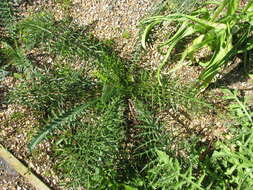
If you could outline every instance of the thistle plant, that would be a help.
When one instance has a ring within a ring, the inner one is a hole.
[[[16,70],[15,74],[20,83],[11,90],[8,97],[9,103],[20,103],[42,114],[42,118],[49,117],[46,125],[40,133],[36,137],[29,147],[32,149],[39,143],[52,131],[63,126],[68,126],[72,121],[77,119],[82,114],[83,110],[95,100],[100,99],[105,103],[109,102],[112,98],[128,92],[128,83],[129,79],[125,62],[120,58],[104,43],[99,41],[86,31],[88,27],[82,27],[78,26],[69,19],[58,21],[50,14],[46,12],[40,12],[13,24],[13,27],[9,28],[9,33],[12,43],[3,42],[3,49],[1,51],[6,59],[4,64]],[[31,51],[43,51],[45,57],[51,59],[51,63],[46,63],[42,61],[38,64],[36,61],[36,54],[31,53]],[[70,66],[70,61],[78,60],[79,61],[85,61],[85,66],[78,70],[74,69]],[[64,61],[64,64],[59,64],[59,60]]]
[[[86,105],[78,108],[79,111],[83,110],[83,116],[89,116],[88,120],[84,117],[84,121],[80,122],[76,121],[70,127],[65,129],[63,133],[57,137],[57,141],[54,148],[54,153],[60,162],[59,161],[58,168],[63,171],[64,169],[63,176],[73,179],[69,185],[75,189],[82,186],[88,189],[116,189],[114,183],[117,179],[118,173],[120,170],[120,165],[121,149],[122,143],[125,137],[124,122],[124,103],[118,98],[112,98],[109,104],[104,104],[98,101],[89,106]],[[74,111],[76,115],[78,112]]]
[[[154,151],[156,152],[158,156],[156,161],[156,165],[151,169],[148,171],[148,175],[150,186],[154,189],[159,189],[163,190],[170,189],[180,190],[183,189],[200,190],[204,190],[203,186],[202,188],[202,183],[205,177],[205,175],[203,175],[197,178],[193,175],[192,167],[189,167],[186,171],[182,171],[182,166],[177,159],[171,157],[164,152],[159,150]]]
[[[4,0],[0,2],[0,27],[4,27],[13,21],[15,14],[15,10],[12,5],[12,2],[7,0]]]
[[[189,14],[175,13],[162,16],[156,16],[146,19],[141,23],[147,26],[142,36],[142,45],[145,50],[147,48],[146,41],[152,28],[162,23],[170,23],[172,24],[177,23],[181,25],[174,34],[168,34],[169,38],[159,45],[159,49],[165,48],[168,49],[164,52],[165,56],[162,62],[158,67],[157,72],[157,77],[161,85],[161,72],[165,65],[170,61],[171,53],[176,46],[183,40],[191,38],[190,43],[186,46],[181,54],[181,57],[175,67],[170,69],[169,73],[173,72],[180,68],[187,63],[184,59],[189,58],[193,61],[198,51],[205,48],[209,49],[211,56],[206,62],[198,63],[205,68],[198,78],[197,85],[201,90],[207,87],[221,69],[229,63],[236,55],[250,51],[253,47],[252,26],[253,16],[252,12],[253,6],[253,1],[251,0],[246,3],[243,7],[239,6],[241,1],[239,0],[224,0],[222,1],[207,2],[201,7]],[[216,6],[210,10],[206,8],[206,5]]]
[[[42,121],[41,126],[29,144],[29,148],[31,151],[46,138],[61,139],[55,144],[54,155],[61,161],[58,166],[66,172],[65,177],[76,178],[71,182],[70,186],[75,187],[84,186],[88,189],[108,189],[117,184],[114,180],[118,177],[118,164],[120,157],[123,141],[125,137],[124,116],[126,100],[130,90],[131,77],[129,77],[127,65],[125,61],[121,58],[108,46],[103,42],[99,41],[87,32],[87,27],[78,26],[69,19],[58,21],[50,14],[43,12],[33,15],[18,22],[13,24],[13,27],[8,28],[10,38],[13,43],[4,42],[2,52],[6,59],[3,63],[16,71],[15,75],[11,72],[18,82],[8,95],[8,102],[25,105],[26,107],[39,114]],[[36,61],[37,55],[34,51],[44,52],[43,56],[51,60],[49,63],[45,61]],[[72,64],[77,61],[85,66],[78,69],[74,68]],[[59,137],[55,137],[56,131],[61,131]],[[75,144],[69,145],[70,137]],[[67,133],[71,133],[71,136],[67,136]],[[30,77],[26,77],[29,73]]]
[[[192,114],[199,114],[214,108],[201,99],[196,97],[194,91],[167,76],[160,77],[165,61],[158,69],[159,82],[153,72],[142,69],[131,60],[122,59],[105,41],[98,40],[91,34],[89,26],[80,26],[69,17],[59,21],[50,13],[42,11],[5,27],[6,35],[1,41],[0,58],[6,72],[0,72],[14,77],[17,84],[8,92],[8,103],[23,105],[38,117],[40,125],[29,145],[31,152],[48,137],[52,146],[52,155],[56,162],[56,168],[59,175],[68,181],[65,186],[76,189],[83,188],[90,190],[129,190],[146,189],[150,190],[161,189],[197,189],[246,189],[252,187],[252,128],[252,111],[242,99],[234,92],[226,91],[229,101],[233,101],[232,112],[238,121],[235,127],[237,136],[231,142],[219,142],[212,147],[204,159],[199,158],[203,150],[210,149],[205,146],[197,147],[201,137],[192,133],[191,128],[185,128],[181,131],[182,127],[188,127]],[[238,6],[239,1],[230,1],[216,2],[216,9],[211,14],[204,8],[187,15],[186,13],[177,13],[162,17],[157,15],[146,20],[147,27],[142,42],[144,47],[147,35],[154,26],[165,21],[183,23],[177,32],[160,47],[169,47],[166,57],[168,61],[172,49],[183,39],[190,37],[196,37],[183,53],[178,68],[184,64],[184,59],[191,57],[201,48],[208,47],[213,54],[211,60],[204,64],[206,69],[199,78],[199,85],[207,84],[216,73],[232,58],[238,53],[246,53],[252,48],[251,27],[251,18],[252,0],[242,8]],[[178,118],[172,117],[170,112],[177,113]],[[185,2],[197,2],[189,0]]]

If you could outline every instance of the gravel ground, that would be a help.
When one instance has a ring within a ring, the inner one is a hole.
[[[0,143],[7,149],[12,152],[15,157],[21,161],[28,167],[32,169],[37,176],[42,177],[45,182],[55,189],[59,190],[58,186],[59,180],[57,176],[53,171],[52,168],[54,164],[53,160],[50,157],[50,144],[46,142],[41,144],[37,150],[31,154],[29,151],[27,146],[31,139],[31,135],[34,134],[34,126],[38,125],[36,116],[32,114],[27,108],[14,105],[8,105],[8,108],[0,112]],[[5,181],[9,181],[9,185],[13,183],[13,187],[15,190],[16,183],[14,179],[21,179],[18,175],[18,177],[11,178],[11,182],[7,177]],[[22,185],[19,187],[23,187]]]
[[[159,2],[159,0],[108,0],[93,0],[89,1],[77,0],[73,0],[73,10],[70,14],[77,22],[84,25],[88,25],[94,23],[94,35],[100,39],[111,39],[115,40],[118,49],[121,53],[121,57],[122,56],[130,55],[133,50],[135,45],[138,38],[139,25],[139,21],[149,13],[149,12],[154,11],[154,4]]]
[[[35,188],[34,188],[21,176],[13,169],[0,157],[0,189],[3,190],[35,190]]]

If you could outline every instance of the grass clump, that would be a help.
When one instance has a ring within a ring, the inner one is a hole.
[[[142,45],[146,50],[146,40],[151,29],[160,24],[165,22],[174,23],[178,23],[180,26],[174,34],[168,34],[169,39],[159,45],[159,49],[167,48],[163,61],[159,66],[157,70],[157,77],[161,84],[160,77],[161,79],[161,71],[170,59],[172,50],[184,40],[190,39],[187,45],[182,48],[183,50],[181,57],[176,66],[168,72],[173,72],[186,64],[185,59],[190,58],[193,62],[196,57],[196,54],[202,49],[207,48],[210,52],[209,58],[203,62],[198,63],[205,68],[199,77],[197,86],[201,89],[206,88],[222,68],[223,68],[236,56],[243,53],[247,54],[252,48],[252,13],[251,15],[252,7],[252,1],[247,2],[243,7],[239,6],[240,0],[224,0],[222,1],[208,2],[204,4],[190,14],[177,13],[167,14],[169,15],[155,16],[151,17],[143,21],[142,24],[147,25],[142,37]],[[206,8],[207,3],[215,7],[210,10]]]

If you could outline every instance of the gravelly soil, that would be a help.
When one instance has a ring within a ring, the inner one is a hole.
[[[12,168],[0,157],[0,190],[35,190],[29,183]]]
[[[129,55],[132,51],[138,37],[139,26],[139,22],[145,15],[151,11],[154,11],[154,3],[158,3],[159,0],[121,0],[106,0],[90,1],[74,0],[73,2],[74,6],[73,7],[74,11],[71,11],[71,16],[73,16],[77,22],[81,24],[86,25],[93,23],[95,24],[94,33],[98,38],[103,39],[114,39],[122,55]]]

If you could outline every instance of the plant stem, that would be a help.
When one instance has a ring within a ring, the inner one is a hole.
[[[222,5],[221,4],[215,12],[212,18],[211,17],[211,21],[213,21],[218,17],[221,12],[225,7],[228,3],[228,0],[225,0]]]

